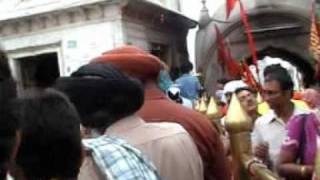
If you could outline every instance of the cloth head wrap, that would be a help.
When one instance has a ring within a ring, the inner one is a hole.
[[[233,80],[235,81],[231,81],[227,83],[226,84],[224,87],[223,93],[225,94],[228,93],[234,93],[236,89],[244,87],[248,87],[248,85],[242,81],[240,80]]]
[[[151,79],[156,80],[161,69],[161,61],[157,57],[150,54],[141,49],[134,46],[124,46],[106,52],[101,55],[93,60],[92,62],[105,62],[109,63],[113,65],[130,76],[136,77],[141,80]]]
[[[57,80],[55,87],[68,95],[70,99],[75,105],[81,117],[83,126],[99,128],[109,125],[119,119],[132,114],[139,110],[143,103],[144,99],[143,90],[140,82],[130,78],[122,73],[111,65],[103,63],[93,63],[81,67],[69,77],[61,78]]]

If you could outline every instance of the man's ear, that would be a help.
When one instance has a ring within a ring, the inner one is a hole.
[[[292,99],[293,95],[293,91],[291,90],[286,90],[284,93],[285,96],[291,99]]]

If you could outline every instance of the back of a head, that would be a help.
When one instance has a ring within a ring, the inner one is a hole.
[[[55,87],[66,94],[75,105],[81,117],[81,122],[84,126],[94,128],[105,128],[120,119],[133,114],[140,109],[144,100],[143,88],[140,82],[127,76],[111,65],[107,63],[93,63],[81,67],[69,78],[62,78],[57,81]]]
[[[168,97],[172,100],[180,104],[184,103],[182,101],[182,99],[180,93],[180,89],[177,87],[173,87],[175,86],[171,87],[170,87],[167,92]]]
[[[265,68],[264,73],[264,81],[266,82],[273,81],[277,81],[280,85],[282,90],[288,90],[293,91],[293,89],[294,85],[291,77],[287,70],[284,68],[279,64],[274,64],[276,65],[271,65]]]
[[[6,175],[6,167],[3,166],[9,161],[13,149],[15,144],[16,133],[19,127],[19,123],[17,119],[13,115],[11,109],[11,102],[16,96],[16,87],[14,82],[11,76],[10,70],[8,64],[8,59],[4,51],[0,49],[0,180]]]
[[[193,67],[192,63],[189,61],[184,62],[181,66],[180,69],[183,74],[188,73],[191,71],[192,71]]]
[[[224,85],[230,81],[231,80],[224,78],[220,78],[222,79],[218,79],[217,82],[218,83]]]
[[[28,179],[70,178],[74,178],[78,175],[81,164],[81,152],[80,121],[77,112],[65,96],[58,92],[53,90],[46,90],[37,96],[23,98],[17,101],[19,109],[19,118],[21,122],[21,142],[16,159],[16,164],[22,169],[24,176]]]

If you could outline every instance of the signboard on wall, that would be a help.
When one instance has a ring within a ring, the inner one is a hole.
[[[94,58],[102,54],[103,52],[113,48],[114,43],[114,39],[111,25],[113,23],[107,23],[109,24],[98,25],[95,27],[86,28],[82,28],[78,31],[73,31],[73,33],[65,37],[62,44],[64,64],[64,71],[63,76],[67,76],[76,70],[81,66],[87,63]]]

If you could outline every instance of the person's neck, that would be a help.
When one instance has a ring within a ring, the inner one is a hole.
[[[158,89],[159,88],[155,81],[153,80],[145,80],[144,83],[144,88],[147,89],[156,89],[154,88]]]
[[[294,105],[291,101],[287,104],[290,104],[287,106],[285,105],[278,109],[274,109],[275,112],[278,117],[279,117],[286,123],[292,115],[294,110]]]
[[[253,122],[259,117],[259,112],[258,114],[257,110],[253,110],[253,111],[248,112],[248,114],[251,118]]]

